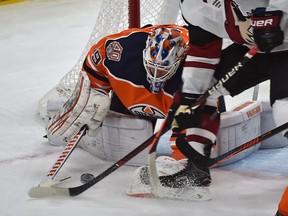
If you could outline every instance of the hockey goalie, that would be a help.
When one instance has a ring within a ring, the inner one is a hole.
[[[116,161],[120,159],[143,142],[153,134],[157,119],[164,119],[168,109],[172,103],[174,94],[181,83],[181,69],[180,65],[186,54],[188,43],[188,32],[186,28],[175,25],[165,25],[161,26],[151,26],[125,30],[116,34],[107,36],[102,39],[90,49],[84,62],[80,80],[72,96],[55,115],[49,107],[55,108],[55,103],[49,101],[47,109],[50,116],[54,115],[48,122],[47,131],[50,142],[56,145],[63,145],[74,136],[85,123],[89,129],[88,134],[83,139],[80,146],[94,155],[109,161]],[[128,164],[138,166],[147,163],[147,150],[134,157]]]

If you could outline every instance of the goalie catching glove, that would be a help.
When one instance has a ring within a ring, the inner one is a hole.
[[[103,91],[90,88],[90,81],[86,73],[81,72],[78,82],[73,93],[66,103],[63,106],[56,114],[53,118],[48,121],[47,130],[47,136],[49,140],[52,144],[59,145],[65,144],[71,140],[74,135],[76,135],[82,126],[87,125],[89,129],[87,135],[90,136],[95,136],[98,132],[99,128],[101,125],[107,113],[110,106],[110,99],[108,95]]]

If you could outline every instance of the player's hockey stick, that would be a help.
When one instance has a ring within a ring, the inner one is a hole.
[[[260,142],[277,134],[288,128],[288,122],[282,125],[275,128],[243,144],[229,151],[214,158],[210,158],[208,162],[208,166],[211,167],[213,167],[222,162],[243,151],[259,143]]]
[[[258,99],[259,89],[259,85],[258,83],[255,87],[254,85],[252,100],[255,101]]]
[[[87,125],[84,125],[79,131],[76,135],[74,135],[72,139],[68,142],[64,149],[56,161],[46,175],[39,184],[38,186],[41,187],[48,187],[59,183],[71,177],[69,177],[58,180],[54,180],[54,179],[56,175],[59,171],[78,144],[82,137],[85,135],[88,128]]]
[[[148,166],[150,179],[152,190],[153,191],[155,196],[159,197],[163,196],[161,194],[162,190],[161,189],[162,185],[158,176],[158,174],[156,164],[156,152],[159,139],[159,138],[163,133],[161,132],[162,128],[170,128],[172,121],[173,120],[173,116],[169,115],[165,118],[172,118],[172,119],[168,120],[171,122],[170,125],[165,125],[158,131],[159,135],[156,134],[156,135],[151,144],[151,147],[148,156]],[[235,64],[233,68],[228,72],[226,73],[224,77],[219,80],[203,94],[198,98],[197,99],[191,106],[195,106],[203,103],[203,102],[226,82],[242,68],[258,51],[258,47],[256,45],[250,49],[237,64]],[[166,121],[165,120],[164,124],[167,124],[168,121]]]
[[[161,136],[171,129],[170,128],[173,118],[175,110],[176,109],[172,108],[178,104],[172,104],[165,119],[157,133],[153,135],[143,143],[136,148],[97,176],[93,178],[85,184],[79,186],[67,188],[53,187],[34,187],[30,189],[29,194],[30,197],[35,198],[54,196],[76,196],[82,193],[94,185],[113,172],[123,165],[151,144],[150,152],[153,153],[155,147],[155,158],[156,156],[156,150],[157,144]],[[234,66],[232,70],[228,72],[226,76],[231,77],[241,68],[257,53],[258,49],[257,47],[253,47],[252,49],[247,52],[243,58],[238,64]],[[195,104],[201,104],[207,98],[225,82],[225,79],[221,79],[206,92],[202,96],[198,98]]]

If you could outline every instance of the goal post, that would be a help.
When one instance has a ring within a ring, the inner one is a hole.
[[[140,27],[149,24],[155,25],[160,24],[169,24],[176,23],[183,26],[184,22],[180,14],[179,5],[179,0],[103,0],[95,25],[85,48],[80,57],[72,69],[66,73],[56,86],[55,86],[40,99],[38,105],[38,115],[43,119],[45,119],[47,115],[47,102],[50,100],[59,100],[65,101],[69,98],[73,91],[86,56],[92,45],[94,44],[103,37],[110,34],[116,33],[125,29],[135,27]]]
[[[141,23],[140,20],[141,19],[140,14],[140,0],[129,0],[128,3],[128,12],[129,10],[128,16],[129,24],[129,28],[139,28]]]

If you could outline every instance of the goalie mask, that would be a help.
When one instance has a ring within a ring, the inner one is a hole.
[[[163,88],[167,80],[171,78],[175,73],[182,59],[184,59],[186,52],[188,48],[188,42],[189,41],[185,42],[181,35],[181,30],[174,28],[157,28],[152,30],[149,34],[148,38],[146,42],[146,46],[143,52],[143,63],[147,73],[147,80],[150,84],[150,89],[151,93],[156,94],[160,92]]]

